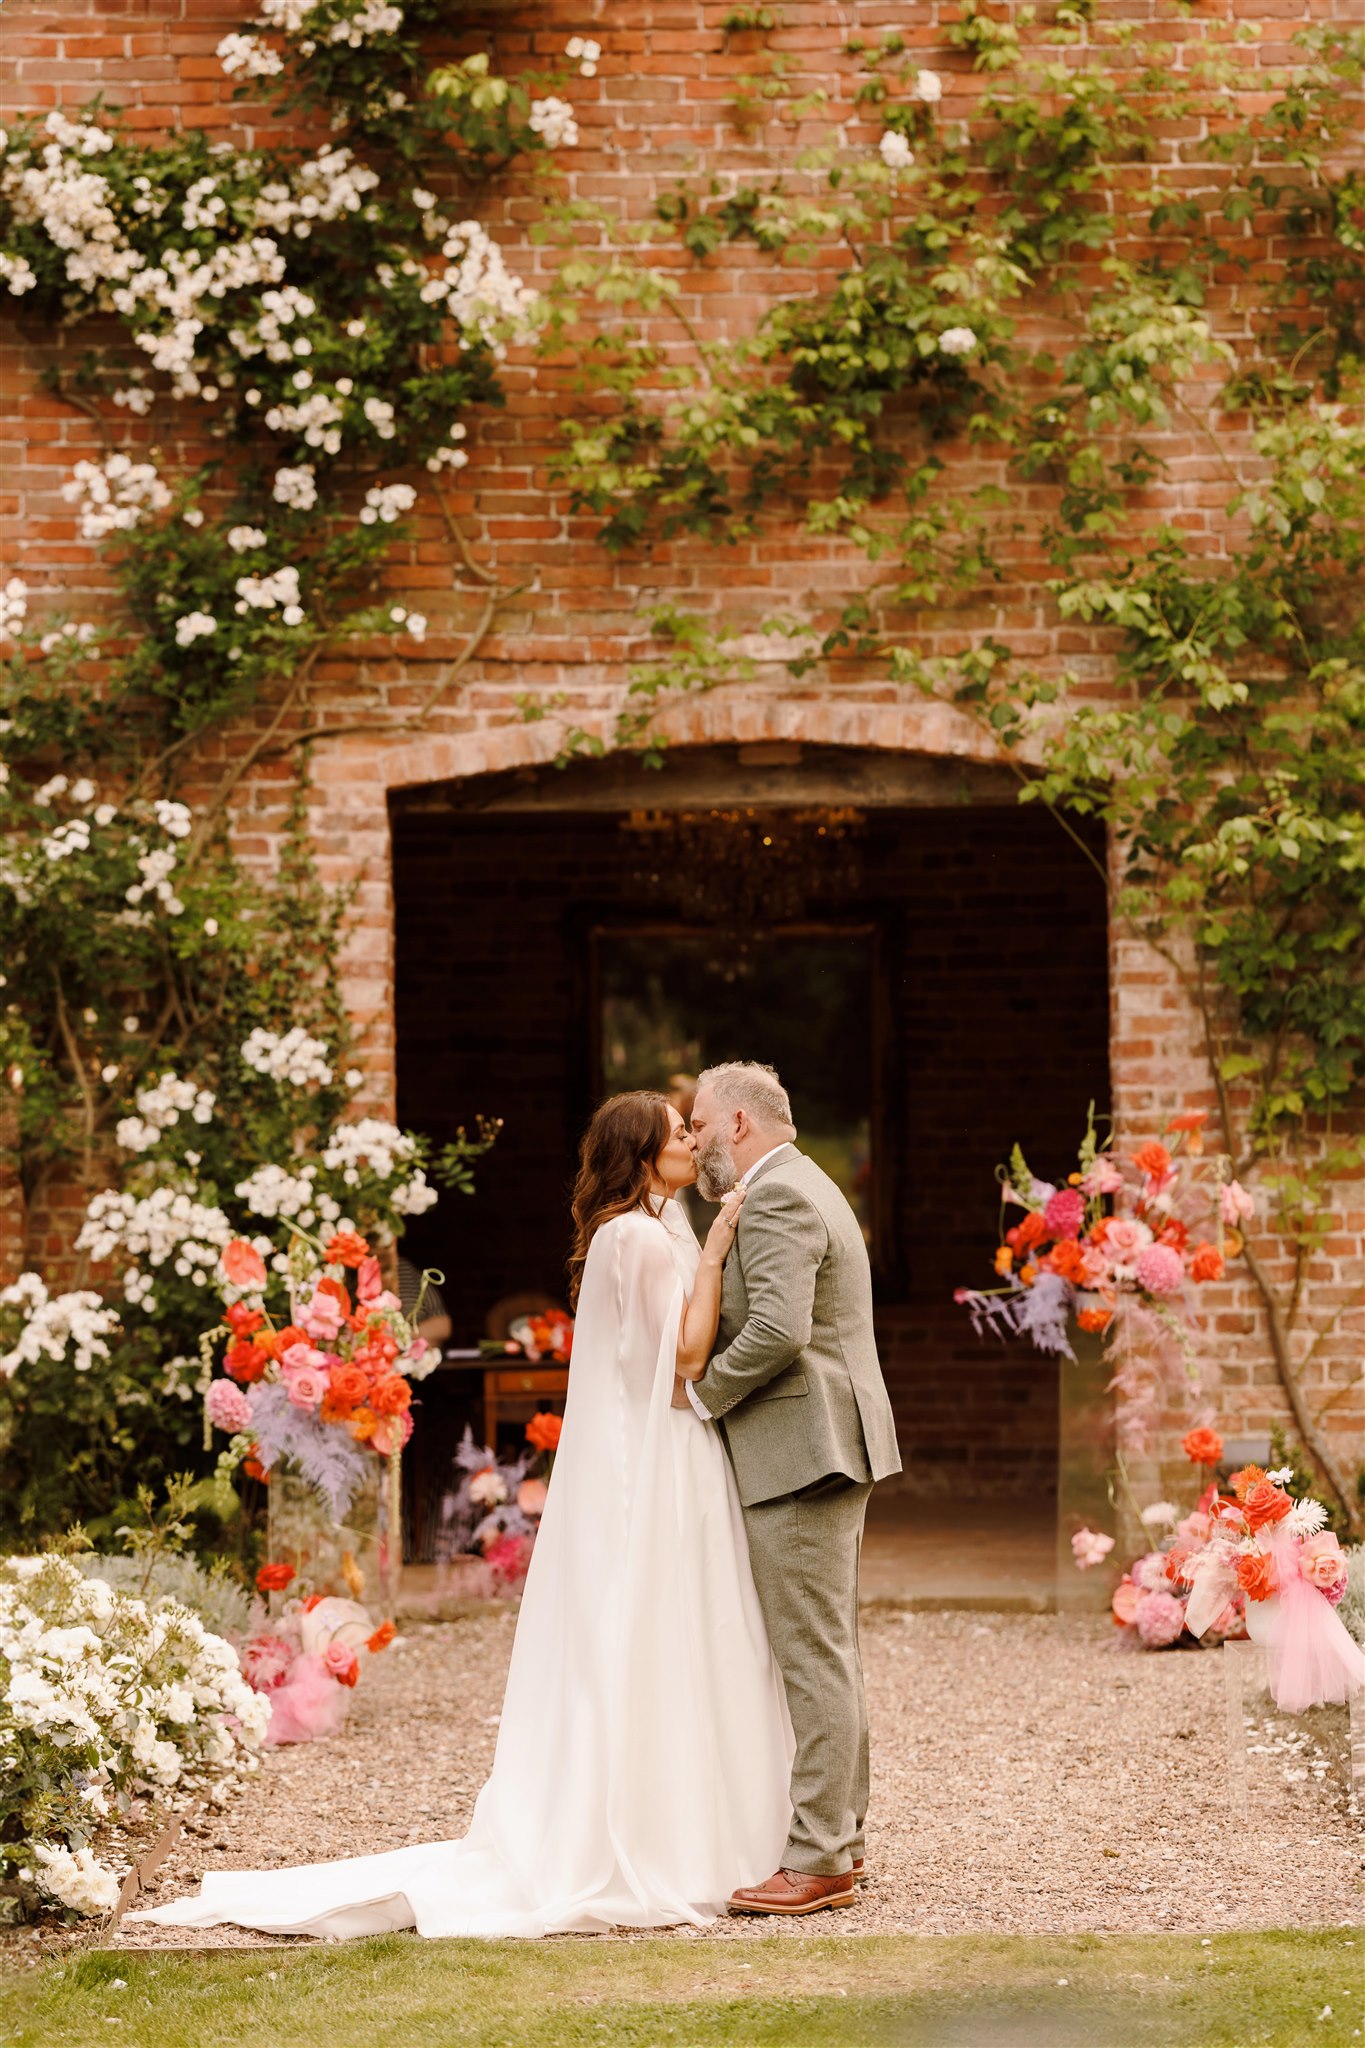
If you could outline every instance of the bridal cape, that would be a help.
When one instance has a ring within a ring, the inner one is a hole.
[[[263,1931],[340,1938],[414,1926],[422,1936],[533,1937],[708,1921],[736,1887],[764,1880],[778,1866],[790,1819],[791,1724],[755,1594],[736,1489],[718,1432],[691,1411],[671,1407],[677,1329],[700,1253],[685,1219],[671,1200],[657,1216],[635,1211],[606,1223],[593,1239],[585,1265],[561,1443],[522,1599],[492,1770],[463,1839],[284,1869],[207,1873],[199,1895],[127,1917],[186,1927],[230,1922]]]

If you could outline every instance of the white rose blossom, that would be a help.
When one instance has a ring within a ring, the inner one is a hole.
[[[887,128],[880,138],[879,152],[883,162],[888,168],[899,169],[913,165],[914,160],[913,153],[905,136],[898,131]]]
[[[970,354],[977,346],[977,337],[970,327],[953,327],[941,332],[938,341],[939,352],[949,356]]]

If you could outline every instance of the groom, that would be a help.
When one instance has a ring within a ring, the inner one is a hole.
[[[689,1130],[701,1195],[715,1202],[740,1181],[748,1185],[734,1250],[725,1265],[717,1347],[700,1379],[686,1382],[686,1394],[701,1416],[722,1428],[742,1502],[756,1590],[785,1687],[796,1741],[791,1790],[793,1814],[782,1866],[766,1883],[737,1891],[729,1902],[734,1913],[803,1914],[850,1903],[862,1874],[864,1818],[868,1795],[868,1736],[858,1636],[858,1563],[867,1502],[874,1482],[901,1469],[893,1418],[875,1347],[869,1262],[860,1226],[843,1193],[815,1162],[797,1150],[788,1097],[773,1069],[748,1061],[712,1067],[699,1077]]]

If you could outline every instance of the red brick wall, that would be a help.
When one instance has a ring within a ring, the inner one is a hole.
[[[386,789],[552,758],[565,723],[607,724],[628,666],[645,644],[638,608],[664,600],[745,625],[787,606],[826,624],[869,570],[836,541],[806,537],[793,510],[757,539],[722,551],[688,540],[611,562],[547,483],[559,415],[579,404],[570,357],[552,364],[510,361],[508,409],[471,423],[472,460],[452,501],[477,559],[522,593],[500,607],[496,629],[421,737],[344,737],[317,750],[314,822],[326,872],[362,883],[347,978],[379,1104],[393,1095],[391,894]],[[497,59],[508,68],[559,51],[570,33],[595,33],[605,50],[598,78],[571,87],[583,141],[561,159],[567,191],[642,222],[661,192],[695,173],[764,175],[840,123],[849,142],[874,146],[880,124],[854,108],[846,38],[894,27],[946,80],[940,119],[967,119],[986,85],[942,40],[951,4],[913,9],[858,0],[838,9],[784,0],[781,28],[764,39],[725,36],[726,0],[623,0],[610,8],[550,1],[488,16]],[[149,132],[180,121],[250,135],[252,112],[234,106],[212,50],[239,14],[200,0],[97,0],[95,5],[8,6],[2,71],[6,105],[26,109],[79,104],[99,88]],[[77,537],[58,488],[74,462],[98,446],[91,421],[39,390],[40,370],[85,348],[88,337],[37,332],[21,307],[0,345],[6,404],[0,451],[6,563],[38,590],[99,604],[105,572]],[[803,688],[776,669],[669,715],[681,741],[799,738],[918,754],[985,758],[977,729],[939,707],[903,701],[881,675],[849,660]],[[390,581],[433,617],[422,656],[400,663],[387,644],[357,649],[317,670],[306,715],[334,724],[408,717],[461,642],[481,600],[454,558],[434,505],[423,503],[416,538],[395,562]],[[1169,965],[1116,931],[1109,942],[1113,1102],[1125,1128],[1144,1136],[1175,1107],[1209,1099],[1196,1019]],[[990,630],[1036,661],[1066,661],[1089,693],[1108,688],[1113,644],[1102,631],[1061,625],[1041,584],[1043,565],[1028,539],[1008,543],[1009,585],[972,612],[923,612],[905,623],[923,653],[952,652],[967,631]],[[1314,1315],[1354,1307],[1325,1342],[1307,1377],[1313,1407],[1334,1399],[1329,1423],[1358,1454],[1361,1254],[1365,1198],[1358,1180],[1342,1188],[1336,1227],[1310,1270]],[[1150,440],[1169,468],[1149,494],[1145,517],[1175,520],[1193,547],[1215,557],[1237,549],[1226,467],[1201,426],[1220,370],[1191,380],[1191,413]],[[744,331],[776,295],[815,289],[839,259],[786,269],[741,244],[700,263],[665,245],[650,259],[676,276],[686,322],[703,335]],[[1156,0],[1124,0],[1124,20],[1156,23],[1176,51],[1229,42],[1237,24],[1258,25],[1260,41],[1240,46],[1244,109],[1255,107],[1265,72],[1292,59],[1288,36],[1299,23],[1340,14],[1334,0],[1213,0],[1174,20]],[[1284,1411],[1268,1365],[1263,1323],[1245,1284],[1231,1282],[1208,1296],[1224,1421],[1253,1435]],[[828,102],[798,128],[772,117],[744,133],[728,112],[738,77],[757,68],[765,48],[793,61],[800,85],[821,85]],[[1254,217],[1238,229],[1251,264],[1219,280],[1205,308],[1217,332],[1240,335],[1285,250]],[[525,277],[543,284],[558,257],[528,240],[539,205],[525,177],[496,181],[476,205]],[[1204,124],[1169,124],[1156,165],[1165,185],[1214,205],[1229,176]],[[261,769],[241,791],[236,823],[243,854],[268,864],[280,839],[289,767],[283,762]],[[1047,516],[1050,492],[1010,481],[1001,464],[951,442],[940,447],[956,486],[1011,482],[1011,506]],[[514,701],[523,693],[563,695],[563,717],[524,726]],[[655,334],[676,361],[694,347],[682,322],[659,321]],[[248,742],[247,730],[218,741],[200,768],[208,778]],[[1059,308],[1032,316],[1032,330],[1064,340]],[[1233,422],[1219,422],[1229,453],[1247,471]],[[119,417],[114,432],[131,447],[148,431]],[[39,1217],[36,1237],[46,1250],[54,1230]],[[1136,224],[1125,254],[1144,247]]]

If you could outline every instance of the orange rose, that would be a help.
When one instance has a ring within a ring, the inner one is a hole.
[[[376,1380],[370,1392],[369,1405],[377,1415],[400,1415],[410,1407],[412,1397],[411,1388],[407,1380],[400,1375],[390,1373]]]
[[[556,1451],[560,1443],[562,1428],[562,1417],[549,1411],[535,1413],[525,1430],[526,1439],[534,1448],[544,1451]]]
[[[231,1285],[247,1291],[265,1286],[267,1276],[263,1259],[253,1245],[244,1239],[237,1238],[232,1240],[223,1250],[219,1261],[225,1277]]]
[[[256,1586],[263,1592],[284,1591],[296,1576],[295,1568],[287,1563],[269,1563],[259,1569],[256,1575]]]
[[[224,1320],[236,1336],[244,1338],[250,1336],[261,1327],[265,1319],[262,1311],[248,1309],[243,1301],[232,1305],[225,1311]]]
[[[1249,1528],[1254,1533],[1260,1529],[1277,1523],[1291,1513],[1294,1504],[1291,1496],[1268,1479],[1259,1479],[1248,1488],[1242,1497],[1242,1510]]]
[[[342,1231],[334,1234],[325,1247],[324,1254],[328,1262],[339,1263],[350,1268],[357,1268],[363,1260],[370,1255],[370,1248],[365,1238],[354,1231]]]
[[[361,1405],[366,1399],[369,1389],[369,1380],[365,1372],[353,1364],[344,1364],[332,1368],[330,1376],[330,1391],[333,1398],[349,1409]]]
[[[1158,1233],[1157,1242],[1182,1252],[1187,1248],[1189,1235],[1188,1228],[1182,1220],[1172,1217]]]
[[[1082,1245],[1076,1239],[1064,1239],[1057,1243],[1053,1248],[1040,1262],[1044,1268],[1058,1274],[1065,1279],[1074,1281],[1078,1279],[1085,1255]]]
[[[303,1330],[289,1323],[278,1331],[269,1334],[264,1341],[271,1356],[279,1360],[295,1343],[307,1344],[311,1341]]]
[[[353,1412],[353,1405],[339,1399],[335,1392],[330,1389],[323,1396],[318,1412],[320,1421],[330,1424],[350,1422]]]
[[[1190,1263],[1190,1276],[1196,1282],[1218,1281],[1224,1275],[1224,1260],[1216,1246],[1208,1242],[1202,1242],[1194,1247]]]
[[[1171,1155],[1165,1146],[1156,1141],[1150,1141],[1142,1146],[1132,1155],[1134,1165],[1148,1178],[1161,1182],[1168,1174],[1172,1165]]]
[[[1261,1551],[1241,1554],[1235,1561],[1235,1571],[1239,1586],[1249,1599],[1265,1601],[1279,1589],[1273,1558]]]
[[[1224,1442],[1215,1430],[1201,1425],[1189,1431],[1182,1439],[1182,1447],[1188,1459],[1194,1463],[1215,1468],[1223,1456]]]
[[[1113,1314],[1113,1310],[1087,1308],[1077,1312],[1077,1321],[1080,1329],[1086,1332],[1095,1334],[1102,1333],[1110,1324]]]
[[[393,1620],[385,1620],[366,1640],[365,1648],[372,1653],[377,1654],[387,1647],[394,1639],[396,1632]]]
[[[228,1346],[224,1361],[224,1369],[230,1377],[242,1384],[251,1384],[262,1379],[267,1366],[269,1354],[264,1348],[243,1339],[238,1339]]]
[[[1020,1223],[1006,1233],[1006,1243],[1017,1252],[1026,1251],[1046,1238],[1049,1234],[1042,1213],[1038,1211],[1030,1211]]]

